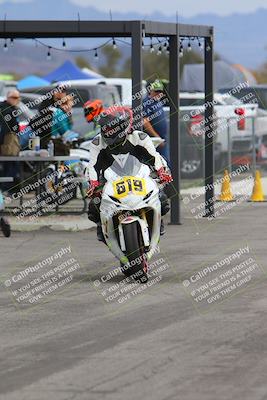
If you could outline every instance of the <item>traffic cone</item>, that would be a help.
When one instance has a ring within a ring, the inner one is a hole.
[[[255,202],[260,202],[265,200],[264,197],[262,185],[261,179],[261,175],[259,170],[258,169],[255,173],[255,177],[253,190],[252,195],[250,199],[250,201]]]
[[[225,170],[221,189],[221,193],[219,199],[219,201],[230,202],[230,201],[234,201],[233,195],[231,191],[230,182],[230,177],[228,171],[229,170]]]

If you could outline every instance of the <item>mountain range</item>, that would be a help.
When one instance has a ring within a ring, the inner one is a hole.
[[[179,22],[193,24],[202,24],[213,25],[215,28],[215,51],[220,54],[223,58],[231,63],[239,63],[251,69],[256,69],[267,60],[266,46],[267,30],[267,9],[263,8],[248,14],[238,13],[226,16],[220,16],[213,14],[205,13],[189,18],[184,18],[179,15]],[[0,4],[0,18],[15,19],[25,20],[38,19],[68,20],[73,19],[78,19],[79,12],[81,20],[109,20],[109,10],[104,12],[90,6],[86,7],[79,7],[67,0],[35,0],[24,3],[22,2],[5,2]],[[16,73],[20,67],[24,72],[31,62],[30,72],[36,72],[45,73],[51,70],[55,66],[60,64],[65,58],[74,58],[61,52],[53,53],[53,61],[47,62],[42,62],[45,58],[45,48],[39,47],[32,51],[32,45],[17,43],[12,51],[6,52],[5,57],[1,57],[0,72],[3,72],[12,66]],[[113,19],[127,20],[132,19],[142,19],[174,22],[177,16],[173,15],[166,15],[160,12],[154,12],[149,15],[143,15],[141,11],[126,13],[113,12]],[[96,39],[89,39],[85,47],[95,47],[100,41]],[[79,41],[77,38],[75,45],[84,47],[85,41]],[[53,44],[56,42],[50,40],[49,44]]]

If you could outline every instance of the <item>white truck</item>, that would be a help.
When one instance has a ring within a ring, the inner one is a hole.
[[[228,94],[214,93],[214,113],[213,117],[215,136],[215,142],[220,145],[221,151],[222,165],[228,156],[228,131],[231,141],[252,135],[252,119],[258,116],[258,105],[253,103],[249,104],[245,104]],[[204,123],[204,115],[205,109],[211,105],[205,103],[205,98],[204,93],[184,93],[186,92],[180,94],[180,106],[183,111],[187,110],[192,124],[200,128]],[[257,131],[265,129],[264,125],[261,126],[258,122]],[[203,120],[199,117],[201,113]]]
[[[106,78],[102,77],[104,78],[91,79],[87,80],[87,84],[90,85],[94,85],[99,84],[115,86],[118,90],[120,97],[121,104],[125,106],[132,106],[132,80],[128,78]],[[147,81],[143,80],[142,85],[142,93],[144,96],[146,92],[145,87],[146,89],[146,82]]]

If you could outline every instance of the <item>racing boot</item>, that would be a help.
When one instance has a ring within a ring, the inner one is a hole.
[[[106,243],[105,238],[103,234],[101,223],[99,223],[101,222],[97,223],[97,237],[98,241],[105,243]]]
[[[160,232],[160,236],[163,236],[166,232],[163,219],[161,219]]]

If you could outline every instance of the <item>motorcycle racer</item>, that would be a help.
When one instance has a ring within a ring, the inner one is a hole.
[[[97,224],[97,236],[100,241],[103,241],[103,235],[100,222],[100,218],[99,207],[101,195],[100,189],[103,171],[112,165],[115,160],[119,160],[120,154],[130,154],[134,156],[141,162],[148,165],[151,169],[155,171],[160,183],[164,185],[169,183],[173,180],[166,161],[156,150],[151,139],[146,133],[137,130],[133,130],[133,119],[132,110],[127,107],[111,107],[98,115],[95,119],[100,127],[101,131],[93,140],[90,145],[90,161],[86,169],[86,177],[89,182],[89,186],[88,195],[91,199],[88,210],[88,218]],[[161,210],[162,217],[169,211],[169,202],[167,197],[163,190],[160,190]],[[161,223],[161,234],[165,234],[163,222]]]

